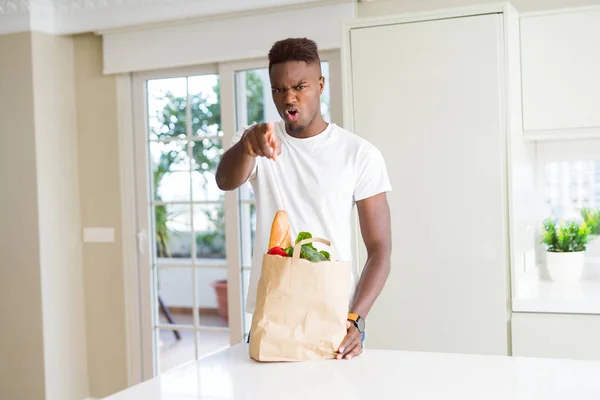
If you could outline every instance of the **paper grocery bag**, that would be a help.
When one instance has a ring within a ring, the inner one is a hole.
[[[317,238],[308,238],[295,245],[292,258],[265,254],[263,258],[261,276],[258,284],[256,303],[250,332],[249,349],[250,357],[258,361],[301,361],[334,358],[346,334],[346,323],[349,309],[350,295],[351,262],[329,261],[313,262],[300,258],[301,245],[313,242],[319,242],[330,246],[329,241]],[[336,260],[335,255],[331,252],[330,260]]]

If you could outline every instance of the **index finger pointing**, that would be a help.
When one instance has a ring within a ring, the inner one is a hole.
[[[269,137],[269,143],[271,147],[272,151],[271,159],[275,160],[277,156],[281,153],[281,142],[279,138],[277,136],[273,135],[273,136]]]
[[[266,123],[267,132],[274,133],[274,123],[271,121]]]

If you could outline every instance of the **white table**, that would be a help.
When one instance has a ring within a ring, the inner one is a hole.
[[[352,360],[333,360],[296,363],[280,363],[260,364],[248,358],[247,344],[240,344],[196,362],[191,362],[110,397],[105,400],[190,400],[194,399],[287,400],[301,399],[320,400],[388,399],[421,400],[496,400],[559,400],[600,399],[600,361],[585,361],[410,352],[388,351],[367,349],[361,356]]]

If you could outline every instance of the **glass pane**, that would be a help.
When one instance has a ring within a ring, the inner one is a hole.
[[[245,307],[242,309],[243,321],[243,331],[245,335],[248,335],[251,327],[252,321],[252,314],[245,312],[246,296],[247,296],[250,278],[250,269],[246,268],[242,270],[242,301]],[[248,336],[244,336],[245,340]]]
[[[191,265],[192,236],[191,229],[190,206],[185,204],[169,204],[163,205],[155,206],[155,240],[157,263],[182,263]]]
[[[267,68],[256,69],[236,72],[235,83],[236,83],[237,125],[237,130],[252,124],[264,122],[268,120],[279,120],[280,118],[271,97],[271,87]]]
[[[323,77],[324,75],[325,83],[323,92],[321,96],[321,112],[323,117],[325,121],[331,121],[330,104],[330,92],[329,77],[330,79],[329,70],[329,62],[322,62],[321,64],[322,72]]]
[[[188,268],[158,268],[156,272],[159,317],[158,322],[162,325],[168,325],[172,324],[194,326],[193,309],[192,267]],[[161,329],[159,332],[158,343],[160,355],[159,362],[161,372],[195,359],[194,342],[194,332],[190,330],[177,330]]]
[[[215,176],[217,167],[223,153],[222,142],[220,139],[202,139],[204,140],[192,142],[192,174],[193,186],[192,193],[194,201],[209,201],[222,200],[224,197],[224,192],[217,187]]]
[[[218,75],[203,75],[188,78],[188,87],[190,99],[191,113],[191,121],[192,125],[191,130],[192,136],[223,136],[221,124],[220,97],[220,81]]]
[[[237,125],[236,129],[241,129],[246,126],[267,121],[276,121],[281,119],[279,115],[272,99],[270,79],[269,80],[268,68],[261,68],[251,70],[237,71],[235,79],[236,87],[236,101]],[[329,62],[321,62],[322,72],[325,79],[325,84],[323,92],[321,96],[321,112],[326,121],[331,121],[330,108]]]
[[[150,142],[150,160],[152,171],[154,200],[167,202],[172,201],[190,201],[190,163],[187,151],[187,146],[185,141],[175,141],[171,142]]]
[[[545,198],[548,209],[547,210],[548,215],[556,217],[558,219],[582,219],[581,210],[584,208],[596,208],[600,207],[600,161],[574,161],[572,162],[554,162],[546,163],[544,167],[545,193]]]
[[[243,201],[248,200],[254,200],[255,198],[252,186],[249,182],[247,182],[239,188],[239,199]]]
[[[221,203],[214,205],[194,205],[193,211],[195,239],[196,243],[196,255],[199,264],[203,263],[201,259],[209,259],[212,265],[217,261],[225,259],[225,228],[224,207]]]
[[[159,321],[160,325],[176,324],[194,326],[193,313],[193,308],[192,267],[177,267],[175,268],[158,268],[156,276],[157,278],[157,285]]]
[[[148,81],[147,86],[148,113],[149,119],[149,131],[150,139],[162,139],[186,136],[186,105],[187,89],[185,76],[180,78],[160,79]]]
[[[240,235],[241,239],[240,243],[241,247],[241,259],[243,267],[251,267],[251,260],[253,252],[255,235],[256,233],[256,207],[254,203],[240,203],[239,207],[240,211]]]
[[[200,326],[209,326],[228,327],[227,274],[227,269],[225,265],[224,268],[206,268],[198,267],[196,272],[198,309]],[[228,338],[228,333],[223,334]]]
[[[159,367],[161,372],[164,372],[187,362],[195,360],[195,350],[194,343],[195,335],[194,331],[188,330],[182,331],[178,331],[180,337],[178,340],[173,330],[161,329],[158,336],[159,358]]]

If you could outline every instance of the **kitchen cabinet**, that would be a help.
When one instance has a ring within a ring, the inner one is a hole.
[[[516,189],[532,187],[522,184],[515,186],[511,175],[516,155],[528,166],[522,136],[518,16],[509,5],[490,5],[446,12],[368,19],[350,24],[347,33],[345,53],[346,127],[377,146],[385,158],[393,189],[388,195],[392,218],[392,270],[385,287],[367,319],[367,347],[406,350],[496,354],[508,354],[508,323],[510,248],[517,248],[511,241],[520,236],[508,231],[521,225],[508,223],[515,208]],[[358,264],[363,266],[366,259],[364,246],[359,246]]]
[[[600,315],[586,315],[539,313],[514,313],[512,317],[512,347],[514,356],[600,360]]]
[[[524,126],[524,134],[527,139],[580,138],[600,137],[600,8],[596,8],[548,13],[524,15],[521,19],[522,74]]]

